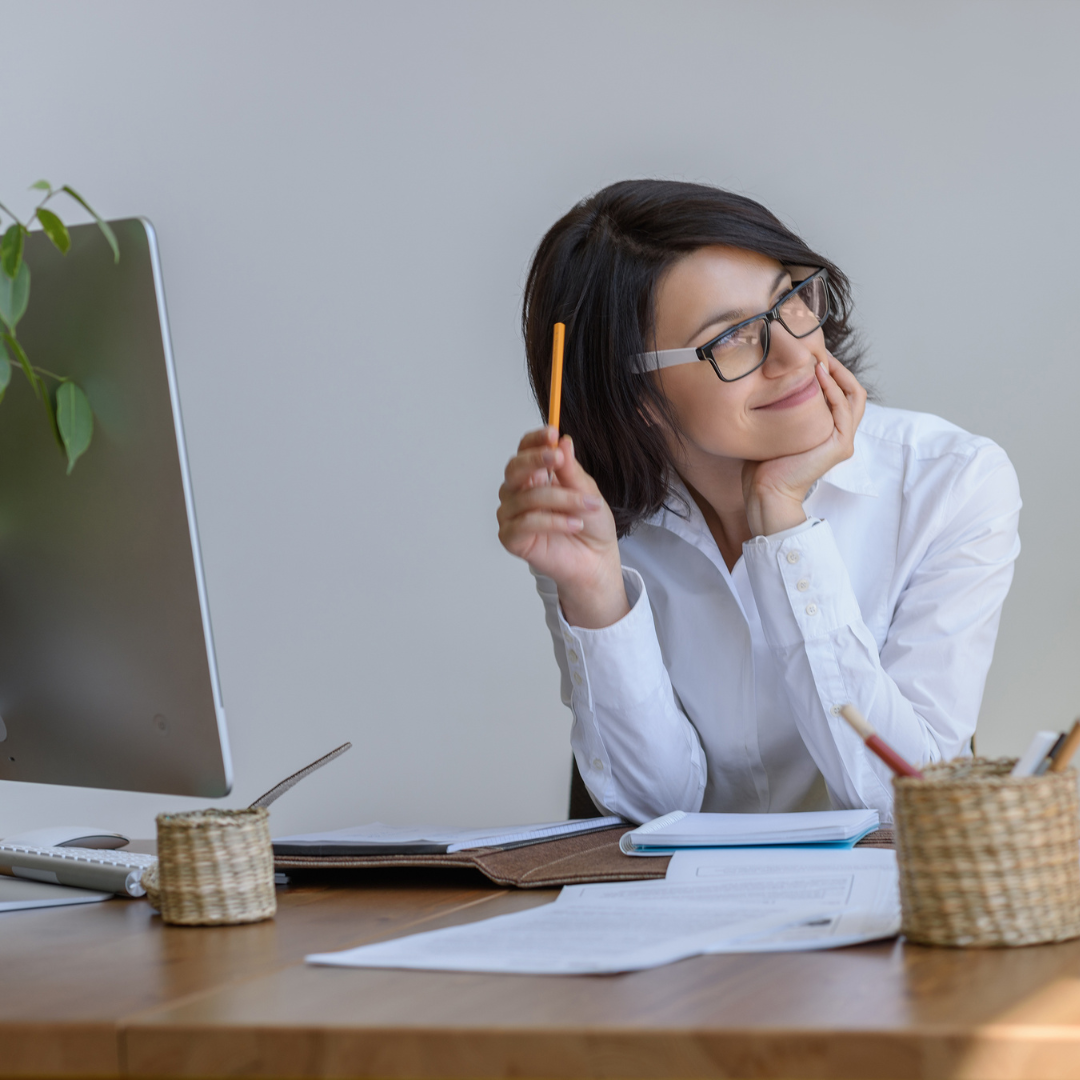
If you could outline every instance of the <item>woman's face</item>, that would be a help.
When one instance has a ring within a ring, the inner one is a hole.
[[[750,375],[730,383],[721,382],[709,362],[699,361],[670,367],[651,374],[674,411],[684,445],[671,447],[679,458],[715,457],[759,461],[800,453],[824,442],[833,430],[833,418],[814,371],[817,360],[828,361],[822,329],[796,340],[775,320],[769,327],[770,344],[766,362]],[[772,308],[780,296],[792,288],[791,277],[777,261],[751,251],[718,245],[701,248],[681,258],[666,271],[659,282],[656,297],[655,349],[664,350],[700,346],[735,324]]]

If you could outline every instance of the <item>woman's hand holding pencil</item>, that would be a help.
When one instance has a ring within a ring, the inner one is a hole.
[[[551,424],[525,435],[505,471],[498,514],[500,541],[507,550],[529,562],[535,571],[556,581],[565,619],[573,625],[589,628],[601,628],[615,623],[630,611],[623,582],[614,518],[594,481],[577,461],[570,436],[560,437],[556,426]],[[561,394],[561,348],[556,334],[549,418],[557,424]]]

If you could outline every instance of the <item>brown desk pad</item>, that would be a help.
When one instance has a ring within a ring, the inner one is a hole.
[[[521,888],[553,887],[574,884],[664,878],[670,861],[670,856],[642,857],[625,856],[619,849],[619,839],[632,828],[619,825],[602,830],[519,847],[490,847],[449,854],[415,855],[390,855],[351,857],[275,856],[275,869],[279,871],[300,870],[347,870],[404,867],[461,868],[477,869],[496,884]],[[859,841],[856,847],[894,847],[893,829],[882,828]]]

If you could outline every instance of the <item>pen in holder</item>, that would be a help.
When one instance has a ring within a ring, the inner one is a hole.
[[[276,911],[273,858],[266,807],[253,807],[239,810],[206,810],[157,816],[157,864],[142,876],[150,904],[159,910],[164,922],[181,925],[222,925],[253,922],[273,917]]]
[[[953,946],[1009,946],[1061,941],[1080,936],[1080,819],[1076,772],[1072,769],[1038,776],[1010,777],[1015,759],[959,759],[924,767],[924,778],[894,777],[896,838],[902,911],[902,932],[914,943]]]
[[[141,882],[150,904],[159,911],[164,922],[180,925],[222,925],[260,921],[276,915],[273,853],[268,822],[268,807],[305,778],[351,749],[349,741],[284,779],[243,810],[209,810],[157,815],[157,862],[143,874]]]

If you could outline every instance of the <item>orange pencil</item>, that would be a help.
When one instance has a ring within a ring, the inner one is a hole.
[[[558,430],[560,418],[561,396],[565,331],[565,324],[557,321],[554,325],[552,363],[548,417],[548,423]]]

